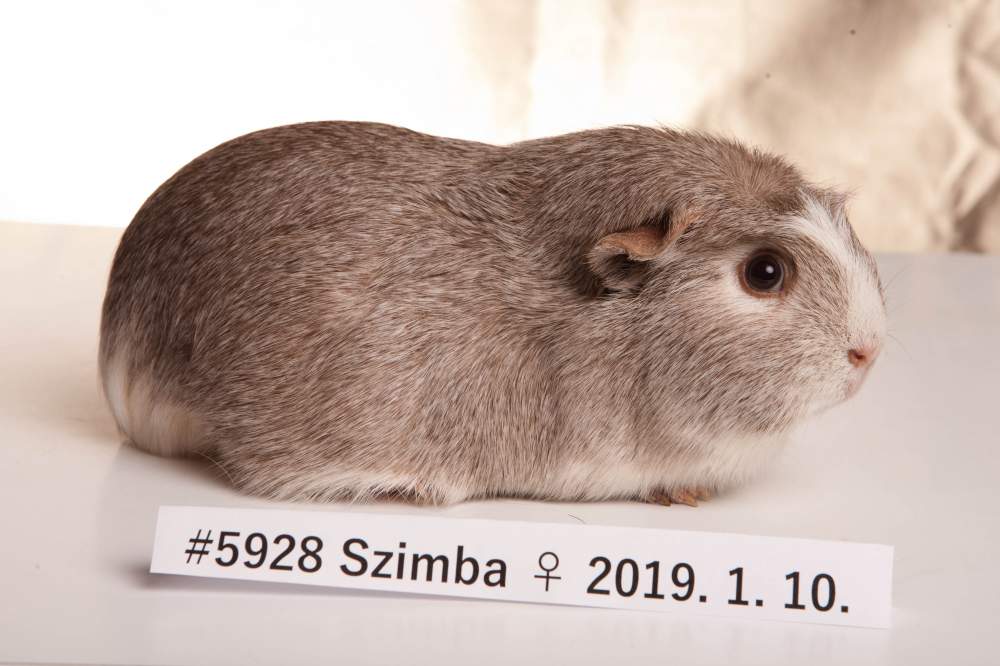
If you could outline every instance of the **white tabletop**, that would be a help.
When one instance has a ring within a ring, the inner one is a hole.
[[[327,505],[337,510],[570,522],[659,527],[871,542],[895,545],[893,627],[885,630],[357,592],[286,585],[151,575],[148,570],[157,507],[163,504],[296,507],[241,496],[206,464],[153,457],[120,445],[97,385],[96,354],[99,308],[118,229],[0,224],[0,661],[146,664],[229,663],[367,663],[500,664],[541,662],[586,664],[647,663],[889,664],[997,663],[996,636],[1000,618],[1000,259],[969,256],[884,256],[879,259],[888,288],[892,341],[859,396],[803,427],[779,463],[755,483],[694,508],[621,503],[567,504],[518,501],[477,502],[436,509],[401,505]]]

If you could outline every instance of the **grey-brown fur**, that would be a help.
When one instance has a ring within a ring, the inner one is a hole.
[[[136,445],[156,451],[201,452],[217,461],[241,488],[275,497],[353,498],[396,492],[436,501],[503,495],[574,499],[643,495],[662,486],[722,486],[744,478],[743,453],[721,455],[709,444],[757,440],[781,433],[821,402],[828,403],[846,380],[836,362],[850,346],[851,269],[787,220],[805,212],[804,196],[819,200],[842,228],[837,232],[878,284],[871,261],[845,223],[839,196],[811,187],[786,161],[702,134],[634,127],[595,130],[501,147],[430,136],[378,124],[329,122],[274,128],[235,139],[195,159],[158,189],[142,207],[123,236],[111,273],[101,325],[101,367],[119,422]],[[732,302],[722,289],[749,251],[776,246],[793,258],[794,282],[780,303]],[[640,228],[656,231],[664,250],[650,259],[630,260],[601,239]],[[643,471],[634,484],[610,478],[615,464]],[[153,428],[173,444],[140,441]]]

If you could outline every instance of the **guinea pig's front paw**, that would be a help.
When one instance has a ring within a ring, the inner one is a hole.
[[[647,503],[659,504],[665,506],[669,506],[674,503],[695,507],[698,505],[698,501],[705,501],[711,499],[712,495],[711,491],[705,488],[697,487],[692,488],[683,488],[667,490],[657,490],[652,492],[643,499]]]

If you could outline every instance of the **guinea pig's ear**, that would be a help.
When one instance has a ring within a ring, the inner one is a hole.
[[[645,281],[648,275],[650,261],[657,256],[685,230],[690,220],[689,214],[666,220],[648,223],[631,230],[609,234],[600,239],[589,252],[587,259],[588,264],[605,289],[609,290],[630,292],[638,290]]]

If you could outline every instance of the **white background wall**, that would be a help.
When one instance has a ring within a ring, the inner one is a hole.
[[[381,3],[104,2],[25,2],[4,4],[0,10],[0,219],[124,226],[148,194],[174,171],[196,155],[226,139],[258,128],[307,120],[343,118],[379,120],[459,136],[493,139],[490,92],[469,69],[456,11],[446,3]]]
[[[665,123],[728,133],[788,155],[816,179],[856,190],[853,221],[863,239],[877,249],[1000,249],[1000,2],[973,0],[958,3],[731,0],[715,2],[639,0],[487,0],[234,2],[148,1],[0,2],[0,220],[124,226],[155,187],[193,157],[228,138],[268,126],[317,119],[377,120],[432,133],[501,143],[618,122]]]

